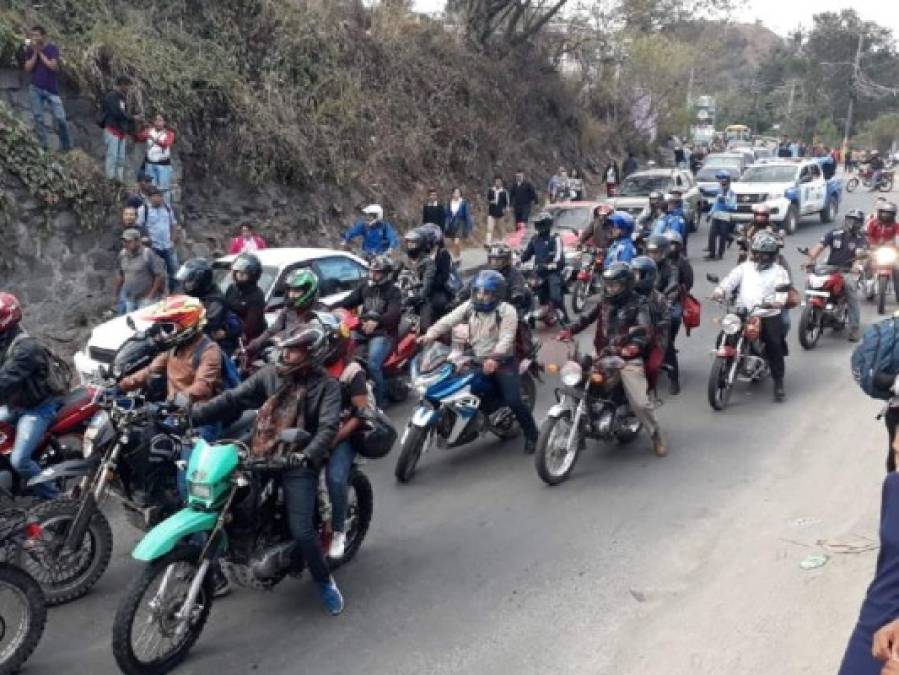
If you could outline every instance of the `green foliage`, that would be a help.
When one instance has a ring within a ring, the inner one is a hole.
[[[886,152],[891,150],[894,144],[899,143],[899,113],[886,113],[867,123],[860,133],[858,138],[864,143],[864,147],[875,148],[882,152]]]

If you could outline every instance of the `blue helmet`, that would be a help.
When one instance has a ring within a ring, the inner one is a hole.
[[[723,170],[718,170],[715,175],[716,180],[721,181],[731,181],[731,175],[729,171]]]
[[[647,256],[637,256],[630,263],[634,278],[634,289],[639,293],[644,295],[649,293],[655,287],[658,271],[657,265],[653,259]]]
[[[491,312],[495,310],[499,303],[505,299],[507,286],[506,281],[502,274],[494,270],[485,270],[478,273],[473,282],[471,290],[472,305],[477,312]],[[482,294],[489,294],[489,299],[481,298]]]
[[[634,230],[635,224],[634,218],[629,213],[621,211],[615,211],[609,216],[607,221],[611,227],[619,229],[622,233],[619,238],[630,238]]]

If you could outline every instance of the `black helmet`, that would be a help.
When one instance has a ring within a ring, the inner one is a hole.
[[[512,250],[506,243],[494,243],[489,247],[487,255],[488,262],[488,266],[493,269],[502,272],[508,269],[512,263]]]
[[[663,194],[659,191],[654,190],[649,193],[648,198],[650,204],[657,204],[663,202]]]
[[[663,236],[669,241],[669,256],[673,257],[677,257],[683,249],[683,238],[681,234],[674,230],[667,230]]]
[[[213,285],[213,271],[209,262],[203,258],[194,258],[185,262],[178,271],[175,278],[181,283],[184,293],[194,297],[201,298],[208,294],[212,289]]]
[[[311,324],[305,324],[296,327],[285,336],[276,339],[275,343],[278,349],[278,371],[280,375],[302,376],[323,365],[331,354],[332,346],[325,329],[319,326]],[[288,360],[288,356],[295,356],[295,360]]]
[[[652,291],[655,286],[658,274],[658,269],[655,261],[651,258],[647,256],[638,256],[631,261],[632,272],[634,279],[634,290],[643,295],[647,295]]]
[[[878,203],[876,207],[877,219],[885,224],[891,224],[896,221],[897,207],[895,203],[885,200]]]
[[[864,224],[865,216],[864,212],[859,209],[849,209],[844,216],[844,223],[854,234],[858,232]]]
[[[545,235],[549,233],[553,224],[553,217],[549,212],[543,211],[536,216],[534,223],[535,228],[538,233],[542,235]]]
[[[607,299],[614,304],[622,304],[630,295],[632,291],[634,283],[634,277],[633,272],[629,264],[622,262],[615,262],[605,269],[603,273],[604,294]]]
[[[766,230],[763,230],[755,235],[751,244],[751,253],[758,269],[763,270],[772,266],[776,260],[777,254],[781,246],[780,240],[772,233]]]
[[[232,261],[231,269],[234,280],[238,287],[251,287],[259,282],[262,272],[262,266],[258,257],[251,253],[241,253]],[[243,282],[237,280],[236,273],[243,272],[249,276],[248,280]]]
[[[670,240],[665,235],[651,235],[646,242],[646,251],[647,255],[657,262],[667,256],[670,244]]]
[[[374,286],[383,285],[389,283],[391,279],[391,275],[394,269],[393,261],[387,255],[377,255],[369,262],[369,285]]]
[[[430,238],[420,227],[413,229],[406,233],[404,240],[404,248],[406,253],[410,259],[416,259],[429,250],[430,246]]]
[[[418,228],[424,233],[428,240],[428,248],[432,249],[443,245],[444,241],[444,232],[440,226],[432,223],[427,223]]]

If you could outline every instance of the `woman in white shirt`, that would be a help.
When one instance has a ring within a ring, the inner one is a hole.
[[[175,139],[175,133],[170,129],[166,129],[166,120],[162,114],[158,114],[154,117],[153,126],[146,127],[137,134],[137,140],[146,143],[146,155],[144,163],[144,172],[152,178],[154,184],[161,191],[166,202],[170,203],[172,176],[171,149]]]

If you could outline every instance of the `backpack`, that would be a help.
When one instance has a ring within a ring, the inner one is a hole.
[[[222,382],[224,390],[229,390],[237,387],[241,382],[240,374],[236,365],[232,359],[223,351],[221,351],[222,361],[221,366]],[[204,335],[203,339],[199,342],[194,352],[192,366],[195,372],[198,369],[202,355],[209,346],[216,343],[208,337]]]
[[[700,325],[701,317],[701,305],[698,299],[688,292],[684,292],[682,300],[682,305],[683,309],[682,320],[688,337],[692,328],[696,328]]]
[[[70,391],[73,374],[71,367],[62,359],[45,346],[36,340],[44,353],[47,360],[47,372],[45,384],[49,393],[55,396],[61,396],[66,394]],[[9,347],[7,353],[11,354],[16,344],[22,340],[31,336],[23,330],[14,338]]]
[[[899,374],[899,317],[891,317],[869,327],[865,331],[861,341],[852,352],[850,363],[853,378],[867,395],[875,399],[888,400],[893,395],[889,388],[883,388],[877,385],[877,374],[893,376]]]

